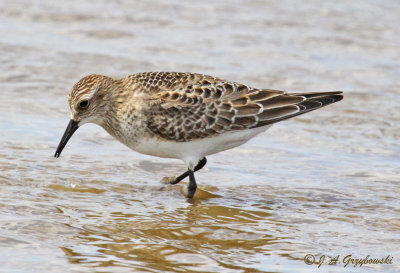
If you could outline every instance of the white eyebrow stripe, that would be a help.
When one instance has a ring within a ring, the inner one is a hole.
[[[93,88],[91,88],[90,92],[87,92],[87,89],[81,91],[75,94],[76,97],[79,97],[82,93],[82,97],[79,99],[81,100],[83,99],[90,100],[98,90],[100,85],[98,82]]]

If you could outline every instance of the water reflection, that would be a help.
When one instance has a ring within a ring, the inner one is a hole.
[[[138,270],[156,270],[162,272],[185,270],[204,272],[255,272],[239,265],[253,255],[257,247],[261,253],[270,245],[283,238],[278,238],[260,228],[260,221],[267,220],[270,214],[262,210],[247,210],[197,201],[189,206],[177,209],[168,213],[163,212],[143,215],[131,213],[115,212],[108,213],[106,217],[103,213],[97,215],[90,211],[90,218],[98,224],[86,224],[73,240],[80,241],[79,245],[68,248],[62,248],[71,262],[85,264],[96,267],[132,267]]]

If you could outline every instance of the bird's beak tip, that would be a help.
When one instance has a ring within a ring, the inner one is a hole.
[[[54,157],[58,158],[61,154],[62,150],[63,150],[67,143],[70,138],[79,127],[79,122],[71,119],[64,133],[56,151],[54,155]]]

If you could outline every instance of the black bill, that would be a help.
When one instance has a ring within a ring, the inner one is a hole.
[[[64,133],[56,151],[54,156],[57,158],[59,157],[62,151],[70,138],[78,128],[78,123],[80,123],[71,119]]]

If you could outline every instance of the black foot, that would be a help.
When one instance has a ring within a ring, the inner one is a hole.
[[[190,176],[190,170],[188,170],[176,178],[174,181],[170,182],[170,184],[176,184],[178,183],[187,177]],[[201,169],[206,165],[207,161],[205,157],[203,159],[199,161],[199,162],[194,169],[193,173]],[[194,173],[193,175],[193,180],[194,178]]]
[[[193,198],[194,195],[196,191],[197,187],[197,186],[194,175],[194,171],[190,170],[188,170],[189,177],[188,194],[187,198]]]

